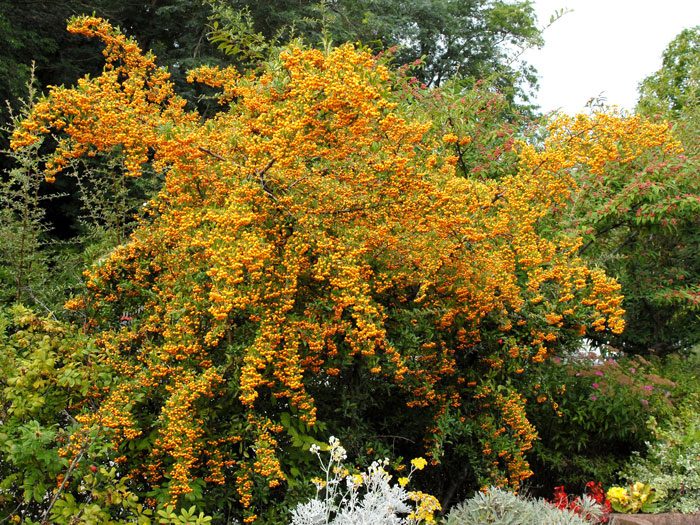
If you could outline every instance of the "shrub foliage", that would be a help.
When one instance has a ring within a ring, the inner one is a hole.
[[[328,434],[353,435],[357,454],[367,443],[404,452],[427,453],[435,463],[469,459],[476,483],[516,487],[531,474],[524,456],[535,437],[516,378],[532,364],[541,362],[561,344],[591,329],[614,332],[623,330],[620,287],[599,269],[589,269],[575,253],[580,241],[542,229],[550,207],[569,198],[574,185],[549,163],[546,170],[528,161],[536,154],[529,145],[508,143],[521,158],[493,180],[458,170],[456,149],[470,142],[446,121],[432,121],[411,110],[417,99],[402,100],[395,94],[401,78],[370,53],[348,45],[322,51],[289,46],[253,74],[239,75],[235,69],[200,68],[189,78],[219,88],[222,111],[207,120],[186,108],[167,76],[138,46],[101,19],[82,17],[70,22],[70,31],[102,39],[107,63],[101,76],[81,79],[75,88],[55,87],[12,136],[14,149],[28,148],[48,132],[58,137],[58,147],[47,164],[47,180],[53,180],[75,157],[122,158],[125,172],[135,178],[147,169],[166,175],[164,185],[130,238],[88,271],[86,293],[71,299],[67,306],[81,313],[99,351],[86,355],[83,366],[103,374],[82,402],[65,407],[78,424],[59,449],[66,463],[81,455],[90,432],[104,436],[118,472],[149,505],[196,503],[204,512],[280,522],[276,504],[295,495],[310,468],[305,448]],[[443,445],[459,438],[464,446],[448,450]]]

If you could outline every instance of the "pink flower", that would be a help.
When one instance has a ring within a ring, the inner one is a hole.
[[[653,387],[649,385],[644,385],[644,388],[648,390],[649,391],[653,391]]]
[[[595,372],[596,375],[602,376],[604,375],[603,372],[602,372],[598,370],[598,371]]]
[[[634,368],[630,368],[630,372],[634,374],[635,372],[636,374],[636,369]]]
[[[595,401],[599,398],[598,397],[594,395],[590,395],[592,396],[589,396],[590,400]]]
[[[597,383],[593,383],[592,386],[594,388],[598,388],[599,386],[599,384]]]
[[[649,403],[647,399],[641,399],[641,401],[644,405],[648,405],[648,403]]]

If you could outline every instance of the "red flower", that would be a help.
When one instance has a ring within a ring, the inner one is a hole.
[[[596,483],[591,481],[586,484],[587,494],[597,503],[603,507],[603,514],[597,523],[607,523],[609,519],[608,515],[611,511],[611,505],[607,498],[605,493],[602,489],[600,482]],[[578,496],[570,502],[563,486],[554,487],[554,500],[549,503],[561,510],[570,510],[576,514],[581,516],[581,500]],[[591,516],[582,516],[586,519],[590,520]]]

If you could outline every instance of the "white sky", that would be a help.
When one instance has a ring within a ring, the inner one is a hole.
[[[536,102],[541,106],[542,111],[561,110],[571,114],[581,111],[588,100],[602,94],[608,104],[631,110],[636,105],[638,83],[661,66],[661,56],[670,41],[684,28],[700,25],[700,0],[533,0],[540,27],[547,24],[554,11],[567,7],[572,10],[544,32],[545,46],[539,50],[528,50],[522,58],[537,68],[540,79],[540,87]]]

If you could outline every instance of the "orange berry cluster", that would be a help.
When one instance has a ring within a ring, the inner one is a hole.
[[[505,334],[518,331],[529,307],[543,313],[536,331],[529,324],[521,342],[488,365],[499,370],[505,359],[542,361],[560,330],[580,325],[579,311],[594,312],[593,325],[619,331],[622,325],[617,284],[576,257],[577,241],[544,238],[538,231],[538,221],[574,191],[571,181],[558,175],[567,158],[546,158],[529,145],[520,145],[521,167],[498,182],[456,176],[457,157],[440,148],[469,146],[470,138],[447,133],[441,140],[430,139],[431,121],[404,115],[392,98],[391,71],[368,53],[348,44],[326,51],[290,47],[258,74],[239,75],[234,69],[200,68],[189,77],[221,89],[222,112],[203,122],[197,112],[187,112],[164,71],[157,68],[152,57],[100,19],[85,17],[72,20],[70,31],[103,39],[107,64],[101,77],[81,80],[76,88],[53,88],[13,137],[14,149],[30,144],[41,134],[52,131],[62,137],[46,174],[50,180],[76,156],[121,152],[125,171],[138,177],[146,163],[166,174],[165,184],[132,237],[87,273],[87,293],[66,306],[84,311],[101,351],[101,365],[115,372],[112,386],[92,394],[99,410],[79,416],[84,426],[101,425],[107,429],[129,475],[153,487],[166,486],[175,505],[197,479],[214,485],[233,484],[248,521],[255,521],[256,494],[276,487],[287,479],[280,458],[280,413],[291,411],[310,426],[316,424],[317,408],[308,386],[317,388],[357,363],[364,363],[374,377],[395,383],[408,394],[408,407],[433,409],[436,421],[447,408],[475,402],[461,390],[468,371],[458,369],[457,357],[480,342],[483,319],[495,319]],[[523,455],[534,438],[520,395],[489,394],[503,423],[493,429],[495,439],[506,432],[516,445],[494,460],[508,472],[508,483],[515,485],[529,474]],[[394,332],[396,311],[415,310],[413,326],[428,322],[431,334],[410,345],[400,344]],[[142,311],[126,326],[118,322],[122,311]],[[138,452],[126,451],[134,438],[148,443]],[[545,289],[559,290],[554,298]]]

